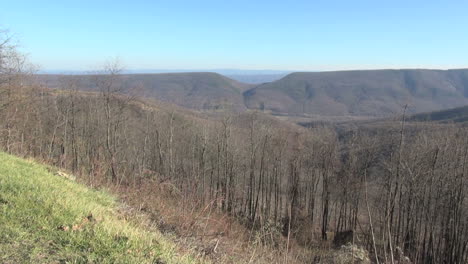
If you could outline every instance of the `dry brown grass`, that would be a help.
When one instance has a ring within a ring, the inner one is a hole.
[[[202,205],[195,198],[183,193],[170,183],[166,182],[151,181],[147,180],[135,186],[130,185],[111,188],[132,209],[134,214],[143,214],[147,216],[152,225],[157,227],[161,232],[172,239],[179,247],[188,252],[196,252],[200,259],[210,260],[215,263],[308,263],[330,253],[330,243],[317,242],[305,244],[298,239],[291,239],[289,243],[289,249],[286,253],[287,239],[273,228],[250,229],[236,218],[220,212],[215,206],[216,200],[208,201]]]

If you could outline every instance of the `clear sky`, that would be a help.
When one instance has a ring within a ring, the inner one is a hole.
[[[259,0],[202,0],[184,1],[180,0],[154,1],[133,0],[129,1],[74,0],[42,1],[0,0],[0,27],[9,29],[20,42],[22,50],[30,54],[30,60],[45,70],[81,70],[96,69],[111,57],[119,57],[127,69],[204,69],[227,68],[250,69],[314,70],[366,69],[375,68],[455,68],[468,67],[468,1],[434,0],[326,0],[322,1],[304,0],[275,1]]]

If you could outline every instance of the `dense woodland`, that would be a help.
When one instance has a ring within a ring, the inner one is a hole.
[[[95,80],[99,92],[80,92],[71,78],[64,82],[61,90],[54,90],[34,84],[34,75],[29,73],[24,59],[9,42],[3,41],[0,48],[0,147],[2,151],[41,160],[72,172],[89,184],[136,187],[149,182],[170,183],[186,198],[181,206],[202,208],[211,203],[220,212],[228,214],[255,231],[269,229],[308,248],[323,240],[330,240],[337,232],[351,230],[356,234],[354,242],[366,247],[377,263],[396,263],[395,254],[398,247],[415,263],[468,263],[468,184],[468,129],[454,124],[439,124],[406,122],[404,112],[395,120],[368,127],[354,126],[338,132],[332,125],[304,128],[274,120],[254,111],[240,114],[226,113],[213,119],[148,102],[123,92],[133,87],[120,87],[118,66],[110,64],[106,74],[96,75]],[[275,248],[275,241],[265,238],[263,242]]]

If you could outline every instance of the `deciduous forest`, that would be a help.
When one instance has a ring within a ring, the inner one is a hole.
[[[404,105],[400,114],[382,120],[342,124],[322,123],[301,126],[292,122],[283,121],[257,110],[238,112],[220,112],[210,115],[139,97],[137,87],[123,86],[119,65],[111,64],[105,68],[105,73],[92,76],[98,91],[81,91],[72,78],[63,79],[60,89],[52,89],[36,81],[36,76],[25,59],[5,37],[0,47],[0,149],[5,152],[34,159],[60,168],[77,176],[80,181],[96,188],[109,188],[120,194],[122,199],[139,211],[152,215],[160,227],[202,242],[217,241],[211,253],[229,249],[230,232],[236,227],[246,231],[242,242],[275,251],[276,262],[320,263],[320,250],[327,250],[340,243],[351,242],[367,250],[374,263],[402,263],[404,257],[414,263],[468,263],[468,127],[462,123],[446,123],[411,120]],[[246,262],[256,260],[255,252],[249,248]],[[172,211],[172,222],[159,216]],[[222,224],[209,221],[215,216],[226,220]]]

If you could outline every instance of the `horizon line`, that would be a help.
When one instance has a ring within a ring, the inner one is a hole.
[[[361,68],[339,69],[335,70],[331,69],[319,70],[281,70],[259,69],[237,69],[233,68],[207,69],[199,68],[201,69],[123,69],[121,74],[141,74],[186,73],[195,73],[210,72],[222,74],[237,75],[278,75],[302,72],[337,72],[360,71],[371,71],[394,70],[431,70],[438,71],[461,70],[468,70],[468,67],[450,68],[436,68],[412,67],[396,68],[390,67],[392,68]],[[36,74],[52,74],[65,75],[69,74],[74,75],[83,75],[101,73],[106,71],[102,70],[73,70],[51,69],[45,70],[38,70]]]

